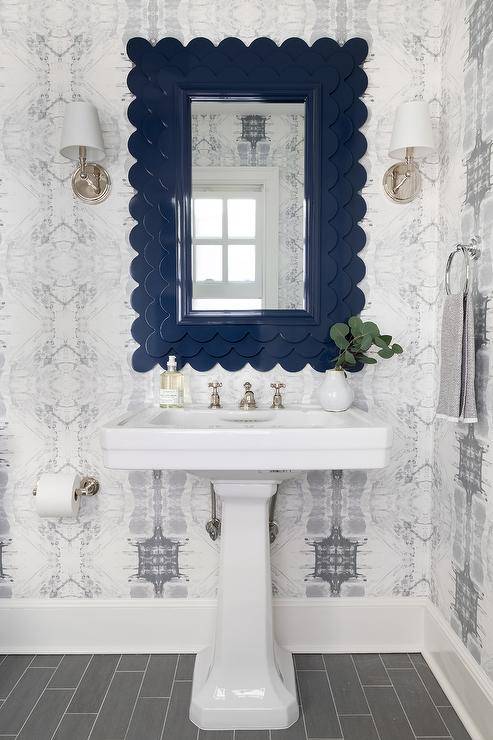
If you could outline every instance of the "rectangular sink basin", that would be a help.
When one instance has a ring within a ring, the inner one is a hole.
[[[215,470],[252,471],[379,468],[388,464],[392,435],[391,428],[381,420],[363,411],[354,408],[338,413],[327,412],[318,407],[303,406],[280,410],[260,409],[252,411],[201,408],[165,409],[150,407],[125,415],[103,427],[101,437],[105,467],[121,469],[163,469],[199,471]]]

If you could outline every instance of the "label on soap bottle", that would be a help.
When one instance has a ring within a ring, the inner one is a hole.
[[[160,388],[160,406],[174,406],[179,405],[180,400],[179,395],[178,389],[166,389]]]

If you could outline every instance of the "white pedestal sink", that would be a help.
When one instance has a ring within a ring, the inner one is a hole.
[[[216,625],[210,646],[196,657],[190,717],[201,729],[281,729],[293,724],[299,718],[292,655],[275,643],[272,619],[272,597],[268,524],[269,502],[279,482],[308,470],[379,468],[387,464],[391,445],[391,430],[387,425],[356,409],[338,413],[325,412],[319,408],[300,407],[282,410],[253,411],[194,409],[165,410],[150,408],[122,417],[102,429],[104,460],[106,467],[126,469],[182,469],[210,478],[222,503],[221,554]]]

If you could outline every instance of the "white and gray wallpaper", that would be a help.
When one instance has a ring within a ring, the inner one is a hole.
[[[99,426],[121,412],[153,400],[156,377],[131,371],[132,354],[129,264],[133,256],[127,237],[130,228],[127,139],[129,135],[126,42],[132,36],[220,39],[233,34],[247,41],[267,35],[279,42],[294,35],[311,42],[326,34],[341,41],[358,34],[369,41],[366,137],[368,141],[366,201],[366,314],[405,346],[405,355],[365,370],[353,379],[357,404],[383,414],[394,427],[395,439],[391,464],[383,471],[310,474],[281,486],[277,515],[281,531],[273,546],[274,587],[278,595],[296,597],[431,595],[482,665],[493,677],[492,584],[492,508],[487,499],[492,467],[488,297],[493,279],[490,246],[493,214],[491,180],[493,46],[490,0],[433,2],[283,0],[277,3],[230,0],[126,0],[91,3],[22,0],[0,4],[0,221],[0,595],[5,598],[157,598],[213,596],[216,588],[218,549],[203,529],[209,513],[208,483],[182,473],[120,472],[103,469],[98,438]],[[434,422],[438,357],[437,345],[444,262],[452,244],[477,232],[482,238],[483,250],[476,293],[480,423],[466,428]],[[440,153],[423,166],[424,196],[405,208],[388,202],[381,188],[394,112],[398,103],[416,94],[428,99],[441,142]],[[93,209],[74,201],[70,189],[71,164],[57,154],[64,103],[74,97],[93,101],[99,107],[113,187],[109,200]],[[102,494],[83,503],[78,521],[42,521],[35,515],[31,491],[39,471],[68,468],[95,474],[102,480]],[[247,368],[234,374],[218,369],[225,401],[240,398],[243,380],[250,379],[262,404],[270,398],[269,382],[278,378],[287,383],[287,404],[311,398],[321,377],[308,368],[296,375],[274,370],[263,375]],[[198,402],[206,400],[209,375],[187,371],[189,397]],[[333,557],[336,548],[344,553],[342,560]]]
[[[444,32],[442,116],[442,137],[440,191],[440,268],[442,273],[448,254],[457,242],[468,243],[473,235],[480,238],[481,255],[476,267],[476,278],[472,293],[474,302],[476,351],[476,387],[479,420],[477,424],[453,425],[437,420],[435,428],[434,485],[434,530],[432,556],[432,597],[475,658],[493,679],[493,554],[492,453],[491,320],[493,201],[491,159],[493,136],[493,10],[489,0],[452,0]]]

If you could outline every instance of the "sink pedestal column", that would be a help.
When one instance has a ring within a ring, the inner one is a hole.
[[[199,653],[195,665],[190,713],[191,720],[202,729],[210,730],[233,729],[278,729],[288,727],[297,720],[299,713],[292,654],[276,645],[273,634],[272,594],[268,524],[269,518],[269,501],[276,491],[277,481],[221,481],[214,483],[216,494],[222,499],[220,571],[217,613],[214,641],[211,647]]]

